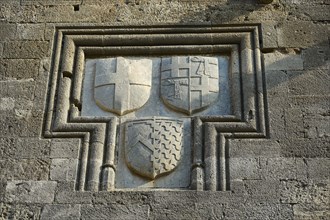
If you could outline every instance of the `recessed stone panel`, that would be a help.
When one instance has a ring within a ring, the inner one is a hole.
[[[80,191],[149,190],[200,190],[225,191],[231,189],[231,180],[241,178],[241,169],[230,168],[228,157],[229,138],[264,138],[267,132],[264,98],[263,74],[261,64],[258,35],[259,27],[251,25],[228,27],[215,26],[211,29],[205,26],[143,27],[65,28],[59,27],[55,47],[52,81],[45,125],[45,137],[56,138],[80,138],[78,169],[73,169],[68,179],[72,180],[75,173],[75,189]],[[54,168],[56,161],[67,163],[70,159],[54,159],[51,179],[67,179],[66,171]],[[63,155],[59,158],[71,158]]]

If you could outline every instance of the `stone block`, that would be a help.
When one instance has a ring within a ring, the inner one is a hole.
[[[3,51],[4,43],[0,42],[0,59],[3,55]],[[0,70],[2,73],[1,69]],[[1,68],[1,67],[0,66],[0,68]]]
[[[12,42],[6,42],[4,46],[4,56],[5,58],[24,59],[38,59],[43,58],[47,56],[49,56],[49,42],[41,41],[16,41]]]
[[[282,98],[286,99],[286,98],[288,95],[288,77],[285,71],[266,71],[266,80],[268,96],[269,96],[272,98],[276,97],[277,98]],[[277,106],[273,106],[271,107],[275,107]]]
[[[62,0],[58,1],[50,0],[43,0],[42,4],[39,0],[21,0],[21,4],[24,5],[52,5],[50,6],[57,5],[78,5],[82,3],[82,0]]]
[[[290,109],[285,110],[285,127],[286,137],[290,139],[303,138],[305,137],[305,131],[303,122],[304,118],[304,112],[300,109],[296,108],[292,108]]]
[[[3,202],[4,202],[5,198],[6,187],[7,183],[6,181],[1,181],[0,179],[0,203]]]
[[[322,180],[327,181],[325,180],[330,180],[330,171],[329,166],[330,168],[330,158],[309,158],[307,159],[306,159],[308,174],[308,178],[315,181]]]
[[[237,140],[239,139],[232,139],[234,140],[229,140],[230,142],[229,155],[230,158],[254,158],[259,157],[276,158],[280,157],[280,145],[276,142],[268,140],[251,140],[243,139]]]
[[[321,208],[316,206],[312,206],[309,204],[294,204],[293,207],[294,216],[294,220],[317,220],[330,219],[330,211],[329,207],[327,208]]]
[[[81,208],[81,219],[120,219],[124,220],[125,219],[129,220],[132,219],[140,220],[148,219],[149,207],[148,205],[128,205],[114,204],[110,204],[108,205],[82,205]]]
[[[277,30],[276,31],[277,22],[268,21],[264,21],[266,22],[263,22],[261,27],[262,29],[262,48],[265,49],[276,48],[278,47]]]
[[[314,111],[313,113],[308,113],[304,116],[304,120],[305,136],[307,138],[314,138],[312,139],[321,138],[326,138],[330,137],[330,114],[329,110],[324,109],[322,112],[318,112]]]
[[[330,48],[328,47],[310,47],[312,48],[308,48],[302,51],[302,55],[304,62],[304,69],[325,69],[329,70],[330,68]]]
[[[18,24],[17,27],[17,38],[20,40],[43,40],[44,38],[45,28],[45,24]]]
[[[74,187],[73,189],[72,184],[70,181],[69,186],[70,184],[70,189],[66,189],[68,183],[62,184],[57,188],[55,198],[55,202],[59,204],[65,204],[69,203],[76,204],[92,204],[93,197],[93,193],[90,191],[74,191]]]
[[[264,55],[265,69],[266,71],[273,70],[302,70],[303,68],[303,60],[300,54],[297,54],[293,51],[276,51],[273,53],[265,53]]]
[[[10,97],[16,99],[16,98],[29,100],[33,100],[35,88],[35,81],[32,79],[27,79],[25,80],[16,80],[0,81],[0,93],[1,97]]]
[[[278,29],[278,37],[279,47],[288,47],[290,48],[295,47],[304,48],[318,46],[328,46],[328,42],[329,24],[315,24],[309,21],[292,21],[290,22],[286,22],[279,24]]]
[[[233,180],[256,179],[260,179],[261,177],[260,175],[259,158],[244,158],[240,157],[242,158],[229,158],[230,170],[231,179]]]
[[[76,177],[78,166],[78,160],[76,159],[52,159],[51,167],[50,172],[50,178],[51,180],[68,181],[74,181]]]
[[[295,158],[261,158],[260,160],[261,172],[260,170],[262,177],[263,175],[263,179],[269,180],[273,180],[275,181],[281,179],[286,179],[297,178],[297,167]]]
[[[2,41],[6,41],[14,39],[16,34],[16,24],[6,24],[0,23],[0,42]]]
[[[321,95],[330,94],[330,89],[329,85],[330,77],[329,71],[327,70],[315,69],[317,70],[299,71],[290,71],[288,72],[289,80],[289,94],[292,95]]]
[[[4,98],[0,98],[0,110],[1,112],[12,111],[15,107],[15,99],[8,97],[2,97]]]
[[[74,220],[75,219],[79,220],[80,218],[80,205],[45,205],[42,210],[40,218],[42,220],[51,220],[49,219],[55,220],[70,219]]]
[[[204,198],[200,200],[202,200],[203,201],[193,200],[182,200],[178,199],[175,201],[171,201],[165,200],[159,203],[157,201],[153,206],[151,211],[150,209],[150,218],[153,219],[194,219],[198,220],[207,219],[223,219],[223,212],[224,210],[223,205],[219,200],[217,204],[214,200],[210,206],[203,202]]]
[[[316,3],[316,5],[297,5],[294,15],[303,16],[303,15],[307,17],[307,19],[309,19],[313,21],[323,21],[330,20],[330,5],[320,3]],[[316,1],[312,1],[310,2],[314,2]]]
[[[155,197],[155,191],[134,191],[128,190],[130,191],[101,191],[93,193],[93,203],[96,204],[104,204],[113,203],[113,201],[121,201],[121,203],[130,204],[146,203],[152,201],[154,201]]]
[[[270,137],[278,142],[282,139],[286,137],[286,130],[285,113],[284,109],[279,108],[281,109],[272,108],[269,112],[269,119],[270,123],[269,124],[270,132]]]
[[[26,159],[39,158],[49,158],[50,146],[50,140],[45,139],[31,138],[25,138],[21,139],[13,138],[9,138],[3,137],[5,138],[0,138],[0,156],[3,158],[15,158],[17,159],[22,158]]]
[[[286,181],[281,181],[280,188],[281,203],[302,204],[307,204],[312,207],[316,207],[324,209],[329,207],[329,193],[330,187],[329,180],[325,181],[309,182],[294,180],[284,180]]]
[[[44,37],[46,41],[52,41],[54,38],[56,28],[55,30],[55,26],[56,27],[54,24],[50,23],[48,23],[47,25],[46,23],[45,30],[45,35]]]
[[[48,180],[50,161],[46,160],[36,159],[23,159],[19,160],[15,159],[1,159],[0,162],[0,180]]]
[[[323,111],[328,109],[330,101],[330,96],[326,95],[321,95],[317,96],[313,95],[303,95],[301,96],[292,96],[288,98],[288,100],[293,108],[299,108],[313,112],[317,112],[322,113]]]
[[[40,61],[35,59],[2,59],[4,60],[0,60],[0,71],[1,69],[3,74],[0,77],[3,79],[16,79],[18,80],[31,78],[35,79],[38,75],[39,71],[39,65]]]
[[[78,158],[79,156],[79,151],[81,143],[81,140],[79,139],[52,139],[51,144],[51,148],[50,157],[53,158]]]
[[[244,188],[244,190],[248,198],[260,202],[265,202],[270,203],[268,202],[277,203],[279,202],[279,187],[280,181],[278,180],[243,180]]]
[[[6,188],[6,200],[7,202],[24,203],[52,203],[54,200],[55,190],[56,186],[56,182],[52,181],[9,181]]]
[[[20,118],[13,116],[4,116],[0,115],[0,137],[36,137],[40,136],[42,128],[42,117],[38,116],[34,116],[32,111],[31,116],[30,114],[28,118],[20,117]]]
[[[315,158],[319,157],[322,158],[326,157],[330,157],[330,148],[329,150],[330,141],[328,140],[300,138],[301,139],[296,139],[292,140],[288,139],[284,139],[280,142],[281,150],[281,155],[285,157],[298,157]]]
[[[41,207],[42,209],[41,205],[24,204],[8,203],[0,203],[0,219],[39,219],[40,217]]]
[[[226,219],[230,219],[234,220],[239,219],[292,219],[293,217],[293,213],[291,205],[285,204],[281,204],[269,202],[265,203],[259,203],[256,201],[250,201],[243,204],[242,203],[238,203],[228,204],[225,208],[224,212],[226,217]]]

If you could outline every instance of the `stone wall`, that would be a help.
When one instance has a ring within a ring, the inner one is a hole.
[[[298,219],[330,219],[329,193],[330,189],[330,137],[329,82],[330,56],[329,37],[330,3],[325,0],[275,0],[270,4],[260,4],[255,0],[148,0],[0,0],[0,219]],[[52,56],[54,51],[55,27],[76,25],[88,27],[103,26],[123,26],[180,25],[184,24],[209,25],[260,24],[262,32],[260,39],[266,86],[266,113],[269,131],[264,139],[229,139],[229,161],[231,184],[230,190],[224,191],[171,190],[117,191],[74,191],[74,184],[82,139],[66,138],[46,138],[44,131],[47,101],[52,71]]]

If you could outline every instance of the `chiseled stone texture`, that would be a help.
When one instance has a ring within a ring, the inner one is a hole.
[[[72,219],[72,220],[75,219],[79,220],[80,218],[80,205],[45,205],[42,210],[41,214],[40,219],[45,220],[53,219],[53,220]]]
[[[329,81],[330,59],[329,37],[330,4],[324,0],[275,0],[270,4],[258,4],[256,0],[205,0],[201,1],[167,0],[125,0],[119,1],[97,0],[0,0],[0,219],[207,219],[290,219],[299,220],[330,219],[330,176],[329,172],[330,160],[330,110],[330,85]],[[229,156],[230,190],[226,192],[192,191],[187,190],[173,191],[127,191],[105,192],[75,191],[75,174],[83,143],[82,139],[60,138],[44,139],[42,134],[47,90],[50,78],[55,25],[105,25],[116,26],[135,25],[188,24],[261,24],[262,35],[259,39],[263,46],[261,50],[264,64],[270,136],[266,139],[229,139]]]
[[[24,203],[52,203],[54,200],[55,191],[56,185],[57,183],[53,181],[10,181],[7,183],[6,190],[6,200],[7,202]]]

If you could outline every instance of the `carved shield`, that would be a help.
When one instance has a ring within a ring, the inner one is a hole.
[[[183,122],[179,120],[163,119],[151,118],[153,119],[138,120],[130,122],[126,124],[125,151],[125,157],[128,167],[135,173],[150,179],[155,179],[156,177],[170,172],[176,168],[181,158],[182,142]]]
[[[202,110],[217,100],[219,91],[219,74],[218,59],[214,57],[191,56],[185,57],[180,57],[162,58],[161,67],[161,95],[162,99],[166,105],[173,109],[189,114]]]
[[[137,60],[131,59],[126,59],[122,57],[99,60],[95,65],[94,97],[96,104],[104,110],[115,113],[119,115],[123,115],[127,113],[135,110],[143,106],[147,101],[150,95],[152,71],[152,61],[148,59],[141,59]]]

